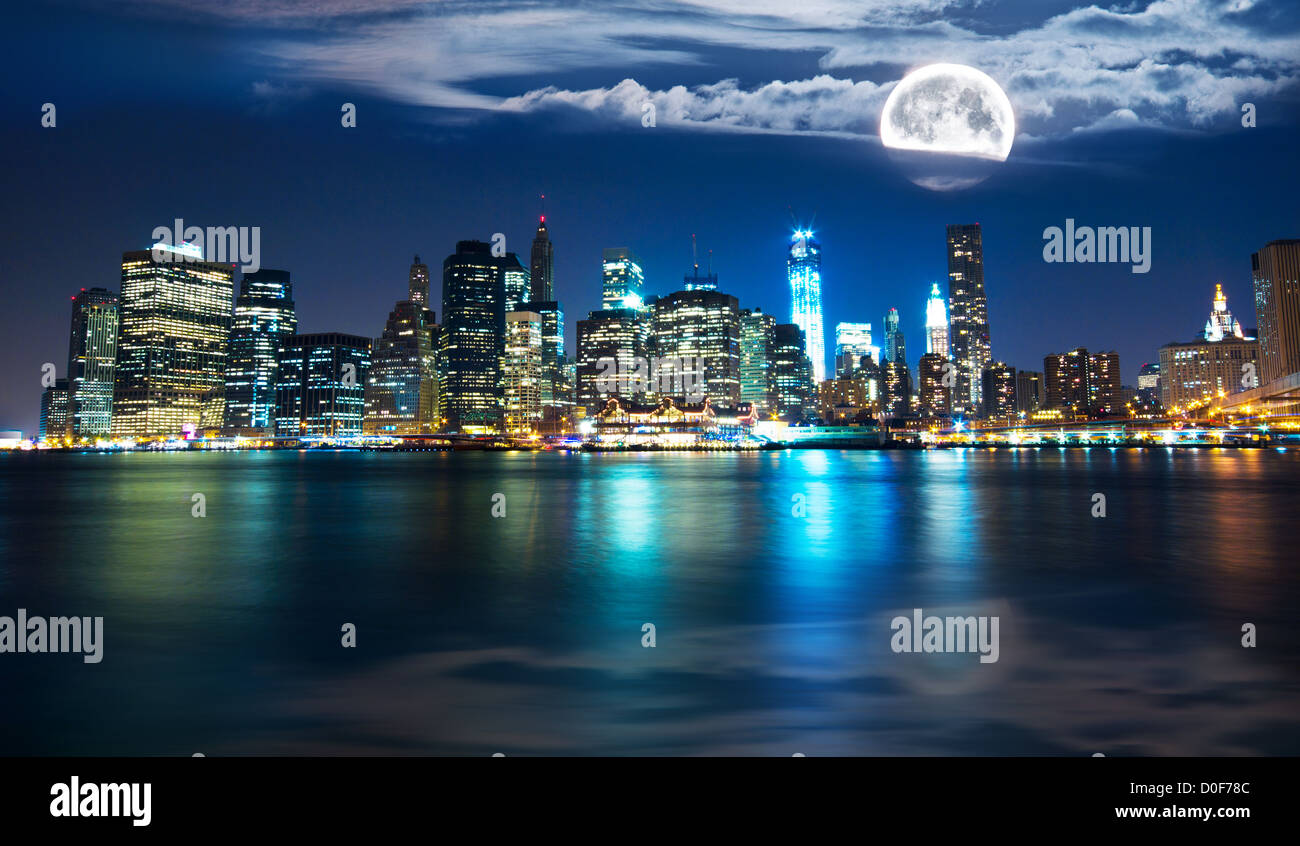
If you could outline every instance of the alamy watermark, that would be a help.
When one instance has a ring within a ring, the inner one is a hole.
[[[1043,260],[1049,263],[1106,263],[1111,262],[1132,263],[1131,273],[1148,273],[1151,263],[1152,227],[1107,227],[1075,226],[1074,218],[1066,218],[1065,227],[1050,226],[1044,229],[1043,237],[1046,242],[1043,249]]]
[[[153,260],[160,263],[167,262],[206,261],[218,263],[238,264],[244,273],[254,273],[260,269],[260,227],[211,227],[185,226],[182,218],[176,218],[172,227],[164,226],[155,227],[151,235],[155,242],[151,251]]]
[[[84,663],[100,663],[103,657],[103,617],[52,617],[28,616],[25,608],[18,608],[16,617],[0,616],[0,653],[82,653]]]
[[[706,381],[706,358],[700,356],[635,357],[622,366],[616,357],[603,357],[597,360],[596,389],[598,393],[619,396],[626,396],[642,393],[655,393],[665,396],[683,397],[689,402],[699,402],[705,398]]]
[[[980,652],[979,663],[997,663],[1000,653],[998,616],[950,616],[946,617],[924,616],[921,608],[915,608],[911,618],[899,615],[892,619],[891,628],[894,632],[889,643],[894,653],[927,653]]]

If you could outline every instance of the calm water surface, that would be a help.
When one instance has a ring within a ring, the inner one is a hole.
[[[11,454],[0,456],[0,614],[104,616],[104,660],[87,665],[76,655],[0,654],[0,754],[116,755],[263,754],[564,754],[1169,755],[1300,754],[1299,544],[1300,453],[1288,451],[1096,449],[904,452],[795,451],[746,454],[354,453]],[[974,654],[936,656],[892,653],[890,620],[916,609],[1000,618],[1000,660],[981,665]],[[1259,647],[1241,648],[1242,623],[1256,624]],[[340,647],[342,624],[357,625],[357,649]],[[656,625],[657,647],[641,647],[643,623]],[[1093,493],[1106,494],[1107,517],[1093,518]],[[195,492],[206,496],[207,517],[190,516]],[[496,493],[505,494],[506,517],[491,516]]]

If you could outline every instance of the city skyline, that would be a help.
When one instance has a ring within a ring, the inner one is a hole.
[[[643,355],[649,347],[642,348],[641,344],[649,344],[654,330],[650,316],[656,302],[673,294],[682,294],[693,291],[696,298],[717,290],[718,274],[711,267],[707,277],[701,277],[698,260],[677,286],[662,294],[652,292],[646,288],[648,282],[634,250],[626,247],[602,249],[602,276],[599,286],[603,305],[628,303],[633,309],[644,309],[647,316],[643,320],[645,341],[637,342],[618,352],[619,357]],[[292,286],[289,282],[289,272],[266,268],[242,274],[242,282],[232,283],[240,286],[241,294],[234,302],[229,354],[232,368],[237,359],[236,352],[239,343],[237,330],[241,320],[241,313],[256,315],[260,311],[265,311],[265,305],[261,308],[247,308],[241,304],[248,299],[249,285],[253,285],[255,290],[258,285],[267,286],[273,291],[280,287],[288,291],[287,295],[282,292],[279,296],[287,296],[288,304],[287,310],[290,331],[285,334],[292,334],[295,318]],[[532,309],[541,312],[558,312],[562,306],[553,301],[534,303],[528,300],[535,293],[545,293],[553,290],[549,281],[539,287],[529,281],[530,277],[528,269],[519,269],[519,280],[513,286],[517,293],[510,294],[511,279],[514,274],[511,268],[520,268],[520,263],[514,252],[507,252],[499,260],[502,271],[500,281],[504,287],[502,294],[502,321],[513,312]],[[949,409],[960,416],[971,415],[982,415],[984,411],[984,379],[982,373],[975,373],[973,377],[964,375],[965,368],[957,366],[959,384],[955,386]],[[924,321],[927,350],[935,343],[936,331],[941,341],[950,338],[952,331],[952,296],[941,301],[935,296],[940,290],[939,283],[932,283],[927,302]],[[431,290],[427,266],[420,263],[418,253],[408,270],[408,302],[413,303],[435,296],[436,292]],[[824,378],[832,378],[838,375],[841,368],[839,335],[848,327],[861,327],[869,339],[871,321],[862,321],[857,323],[837,322],[836,336],[829,348],[833,353],[831,365],[821,381],[813,377],[813,390],[814,398]],[[945,224],[949,264],[952,268],[952,256],[954,231],[965,236],[972,233],[974,248],[977,253],[982,252],[982,229],[980,224]],[[539,220],[537,236],[534,240],[532,249],[535,267],[540,254],[548,267],[554,258],[554,243],[549,240],[549,232],[543,215]],[[802,243],[811,243],[819,266],[821,245],[813,239],[813,230],[795,227],[791,235],[791,257]],[[1154,361],[1158,367],[1164,347],[1192,339],[1192,334],[1184,338],[1176,339],[1157,345],[1150,356],[1139,365],[1127,362],[1130,369],[1149,366]],[[69,374],[60,377],[60,382],[69,384],[69,391],[66,410],[60,412],[68,415],[68,420],[73,421],[75,417],[75,379],[69,379],[73,358],[69,356]],[[224,399],[225,406],[224,411],[215,412],[225,420],[225,428],[234,429],[249,423],[240,420],[237,413],[233,422],[230,407],[231,397],[227,395]],[[571,362],[578,360],[578,350],[563,346],[563,337],[556,337],[554,349],[548,345],[549,355],[561,354]],[[1206,324],[1206,332],[1210,331],[1214,323],[1216,311],[1225,308],[1226,296],[1223,291],[1222,283],[1216,283],[1214,306],[1210,320]],[[983,326],[983,354],[987,363],[1004,366],[1008,363],[989,352],[987,323]],[[483,241],[458,241],[458,252],[468,244],[478,244],[473,249],[486,257],[493,254],[494,247]],[[730,366],[735,371],[729,378],[734,380],[734,397],[738,399],[740,394],[739,352],[737,347],[736,357]],[[926,380],[915,375],[921,364],[917,362],[905,362],[913,373],[907,377],[913,385],[923,385]],[[882,349],[880,345],[862,348],[864,353],[871,353],[876,359],[876,366],[883,364],[888,355],[880,355]],[[982,292],[982,261],[976,264],[981,295],[978,307],[983,314],[987,314],[987,305]],[[41,418],[39,430],[45,432],[46,400],[42,393],[37,409]],[[70,344],[75,345],[77,341],[75,324],[78,298],[83,298],[91,294],[84,289],[74,297],[74,332]],[[549,396],[557,371],[548,370],[549,375],[544,382],[543,392]],[[764,304],[744,306],[744,299],[739,299],[735,310],[738,318],[741,308],[762,311]],[[1117,364],[1110,378],[1115,378],[1115,391],[1121,385],[1129,386],[1122,378]],[[201,258],[201,246],[187,246],[182,248],[190,254],[189,258]],[[898,309],[891,308],[880,325],[892,320],[897,320]],[[787,260],[787,276],[794,284],[793,257]],[[971,384],[971,398],[968,404],[960,399],[966,392],[965,384]],[[503,414],[503,397],[497,397],[495,414]],[[388,327],[382,334],[387,335],[392,332],[393,315],[389,315]],[[1012,370],[1024,372],[1028,369],[1011,361]],[[199,260],[194,266],[202,267],[208,265],[214,267],[219,265]],[[1102,405],[1113,409],[1116,394]],[[821,276],[814,268],[813,274],[818,288],[820,288]],[[265,392],[266,368],[263,364],[261,379]],[[428,320],[435,330],[439,328],[430,312]],[[804,344],[811,350],[813,344],[804,333]],[[798,289],[797,285],[791,289],[791,301],[795,299]],[[330,329],[315,329],[317,333],[323,332],[329,334],[338,331]],[[436,413],[446,418],[446,409],[440,406]],[[739,341],[740,327],[738,323],[735,328],[737,345]],[[944,326],[932,325],[936,319],[945,320]],[[706,285],[692,284],[692,280],[706,280]],[[503,328],[499,342],[504,345],[506,336]],[[377,344],[382,341],[379,333],[372,336]],[[723,296],[729,293],[724,283],[720,292]],[[830,330],[828,325],[823,331],[823,337],[829,335]],[[1269,246],[1262,251],[1266,255],[1274,242],[1269,242]],[[105,292],[114,299],[119,295],[115,292]],[[269,323],[273,331],[283,331],[275,329],[276,321]],[[1046,353],[1044,360],[1052,357],[1055,353]],[[1258,262],[1258,254],[1252,254],[1252,259]],[[816,319],[821,322],[823,317],[819,312]],[[237,265],[231,265],[231,269],[237,272]],[[1197,336],[1192,343],[1199,342],[1201,337]],[[452,254],[447,261],[454,259],[457,254]],[[628,277],[632,279],[631,288],[627,281]],[[204,417],[205,422],[211,419],[210,415]],[[1240,333],[1240,325],[1234,322],[1237,329]],[[1288,243],[1286,238],[1277,243]],[[124,261],[131,254],[125,253]],[[950,356],[955,356],[956,352],[949,352]],[[499,262],[494,256],[492,262]],[[823,353],[824,360],[829,353]],[[276,310],[271,310],[271,314],[276,314]],[[273,372],[274,366],[273,362],[270,366]],[[239,405],[237,396],[235,406]],[[546,275],[550,275],[549,266]],[[1164,396],[1169,396],[1166,389]],[[250,340],[243,343],[254,343]],[[439,401],[445,403],[445,398]]]

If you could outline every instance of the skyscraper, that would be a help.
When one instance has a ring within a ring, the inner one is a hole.
[[[949,354],[949,327],[946,304],[937,282],[932,284],[932,288],[926,307],[926,354],[934,354],[946,359]]]
[[[578,403],[584,407],[588,416],[594,415],[610,398],[638,401],[645,400],[649,386],[645,382],[649,375],[645,370],[649,332],[646,318],[638,308],[596,310],[577,324],[577,354],[576,371]]]
[[[1015,368],[1003,362],[990,362],[981,373],[982,399],[982,415],[987,418],[1012,416],[1017,411],[1016,400],[1017,372]]]
[[[233,295],[233,272],[229,265],[204,262],[198,245],[157,245],[151,250],[126,252],[123,256],[118,352],[111,428],[114,435],[137,437],[178,434],[190,427],[220,426],[224,416],[224,395]],[[156,250],[162,260],[154,260]]]
[[[1123,410],[1121,377],[1118,352],[1109,351],[1090,354],[1088,358],[1088,412],[1095,414],[1117,414]]]
[[[274,427],[275,397],[280,347],[286,339],[296,333],[297,324],[292,284],[289,271],[261,269],[255,272],[244,274],[235,306],[230,338],[230,353],[225,376],[225,428],[239,434],[270,434]]]
[[[408,300],[427,309],[429,305],[429,286],[430,282],[428,266],[420,261],[420,256],[416,254],[410,267],[408,287]]]
[[[690,402],[699,402],[699,397],[691,394],[703,394],[715,406],[735,407],[741,396],[740,349],[740,315],[737,297],[703,288],[676,292],[654,300],[653,334],[659,368],[677,368],[680,373],[671,373],[673,379],[661,378],[655,387],[658,394]]]
[[[812,409],[817,399],[817,388],[813,381],[812,364],[807,354],[807,344],[802,328],[796,324],[776,324],[773,328],[773,338],[769,354],[771,386],[773,398],[773,409],[778,415],[791,420],[803,417],[806,411]]]
[[[1016,373],[1016,412],[1029,415],[1045,407],[1044,376],[1042,372],[1021,370]]]
[[[68,367],[69,395],[69,424],[72,434],[79,437],[106,436],[110,434],[120,313],[118,295],[104,288],[81,289],[73,298]]]
[[[1259,380],[1261,385],[1300,371],[1300,239],[1274,240],[1251,256],[1252,276],[1255,296],[1260,350]]]
[[[905,361],[901,359],[892,361],[886,360],[880,368],[880,382],[881,390],[880,405],[882,413],[891,417],[900,417],[911,413],[912,382],[910,371]]]
[[[768,414],[774,406],[771,379],[769,353],[773,340],[775,321],[774,315],[764,313],[760,308],[742,310],[740,317],[741,336],[740,354],[741,401],[750,403],[760,415]]]
[[[505,308],[507,313],[518,309],[531,296],[529,271],[522,266],[514,252],[509,252],[501,259],[505,297]]]
[[[38,435],[38,440],[46,440],[55,441],[60,440],[68,434],[70,421],[70,393],[69,380],[65,378],[57,378],[54,383],[43,391],[41,399]]]
[[[504,417],[506,434],[526,436],[538,433],[542,418],[543,346],[543,319],[541,314],[531,311],[512,311],[506,315],[506,332],[504,370]]]
[[[1067,353],[1050,354],[1044,358],[1044,389],[1046,408],[1070,410],[1080,413],[1086,413],[1090,402],[1089,375],[1089,354],[1085,348],[1078,348]]]
[[[900,327],[900,316],[897,308],[891,308],[885,318],[885,339],[884,360],[892,362],[906,362],[906,352],[904,334]]]
[[[800,327],[804,334],[807,355],[811,362],[813,379],[818,384],[825,379],[825,358],[821,287],[821,248],[810,230],[796,230],[793,234],[787,258],[787,275],[792,293],[792,323]]]
[[[836,325],[835,370],[836,377],[840,377],[850,375],[860,368],[862,358],[870,356],[876,365],[880,363],[880,348],[872,343],[871,323],[850,323],[842,322]]]
[[[370,365],[371,338],[341,333],[313,333],[289,336],[284,340],[276,384],[275,435],[292,437],[351,437],[362,434],[364,413],[364,389]]]
[[[953,410],[952,403],[952,394],[955,389],[943,384],[944,366],[949,361],[944,357],[935,353],[928,353],[919,359],[918,368],[920,413],[926,416],[939,416],[951,414]]]
[[[641,309],[644,302],[644,273],[638,258],[627,247],[605,248],[602,254],[602,307],[606,310],[611,310],[628,308]]]
[[[984,281],[984,267],[981,226],[977,224],[947,225],[947,242],[949,289],[950,356],[957,368],[957,384],[953,403],[957,410],[974,411],[981,405],[981,373],[991,359],[987,302]]]
[[[481,433],[498,431],[501,423],[503,396],[501,362],[504,351],[505,321],[505,287],[501,260],[493,257],[489,243],[477,241],[460,241],[454,254],[443,262],[443,325],[439,335],[438,363],[439,371],[439,410],[447,431]]]
[[[396,302],[380,338],[375,341],[364,388],[364,414],[362,430],[365,434],[391,435],[430,434],[440,429],[437,398],[436,345],[438,328],[432,311],[410,300]]]
[[[549,236],[544,213],[540,218],[538,227],[531,247],[530,264],[530,282],[531,292],[528,300],[532,302],[554,301],[554,248]]]
[[[559,434],[566,430],[566,421],[573,404],[573,387],[564,375],[566,362],[564,314],[559,303],[555,301],[534,301],[526,304],[526,310],[541,315],[542,356],[541,406],[542,420],[540,431],[546,434]]]

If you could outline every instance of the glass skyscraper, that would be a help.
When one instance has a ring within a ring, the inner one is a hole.
[[[759,308],[742,310],[740,318],[741,339],[740,348],[741,401],[750,403],[760,415],[770,412],[774,405],[771,380],[769,355],[774,336],[775,320],[773,315],[765,313]]]
[[[68,434],[70,421],[70,395],[69,380],[65,378],[57,378],[54,383],[43,391],[41,399],[38,435],[38,440],[60,440]]]
[[[531,297],[529,270],[523,267],[515,253],[509,251],[501,260],[505,298],[505,309],[507,313],[518,309]]]
[[[152,250],[127,252],[123,254],[118,349],[111,428],[114,435],[132,437],[175,435],[200,426],[220,427],[224,417],[224,396],[233,300],[233,272],[231,266],[203,261],[198,246],[154,245],[164,260],[155,260]]]
[[[985,289],[981,226],[977,224],[947,225],[947,243],[949,290],[950,357],[957,367],[957,384],[954,393],[954,409],[969,412],[978,411],[982,406],[982,372],[991,360],[987,303]]]
[[[806,352],[807,346],[802,328],[795,324],[776,324],[773,328],[773,339],[769,354],[774,410],[777,414],[790,419],[800,418],[815,404],[817,395],[813,380],[812,364]]]
[[[825,379],[825,358],[821,287],[821,249],[810,230],[796,230],[793,235],[787,259],[787,275],[792,293],[792,323],[799,326],[804,333],[807,355],[811,362],[813,380],[818,384]]]
[[[872,343],[871,323],[851,323],[843,322],[836,325],[835,335],[836,339],[835,372],[836,378],[851,375],[861,367],[863,357],[870,356],[877,366],[880,362],[880,348]]]
[[[698,402],[701,398],[690,393],[703,394],[714,406],[735,407],[740,400],[741,388],[740,361],[740,312],[736,297],[705,288],[676,292],[656,299],[654,305],[654,346],[663,378],[656,378],[655,393],[690,402]],[[667,378],[671,369],[680,367],[682,373],[674,372]],[[664,359],[681,361],[667,365]]]
[[[364,388],[371,362],[371,338],[341,333],[314,333],[289,336],[284,340],[277,377],[275,432],[277,436],[302,437],[342,437],[361,435],[364,413]]]
[[[644,301],[644,273],[638,258],[626,247],[604,248],[602,255],[602,307],[606,310],[623,309],[627,308],[638,309],[642,308]]]
[[[577,324],[577,365],[576,370],[578,401],[590,416],[597,412],[610,397],[638,401],[645,400],[648,386],[642,380],[649,375],[644,369],[649,335],[648,321],[639,309],[628,308],[594,311]]]
[[[73,435],[80,437],[105,437],[110,434],[120,313],[118,294],[103,288],[81,289],[72,299],[72,314],[67,375],[69,383],[69,426]]]
[[[487,433],[500,431],[503,395],[501,364],[504,353],[505,321],[505,286],[502,260],[492,256],[490,244],[484,242],[469,240],[458,242],[456,252],[443,262],[443,323],[439,336],[438,357],[439,379],[439,413],[448,432]]]
[[[439,429],[437,398],[438,384],[435,361],[437,328],[434,313],[416,302],[407,300],[397,302],[389,317],[382,335],[376,340],[365,385],[363,433],[384,435],[431,434]]]
[[[275,394],[280,348],[285,339],[297,333],[297,322],[290,273],[280,270],[262,269],[243,276],[235,306],[230,338],[230,354],[226,372],[225,428],[237,434],[270,434],[274,428]]]

